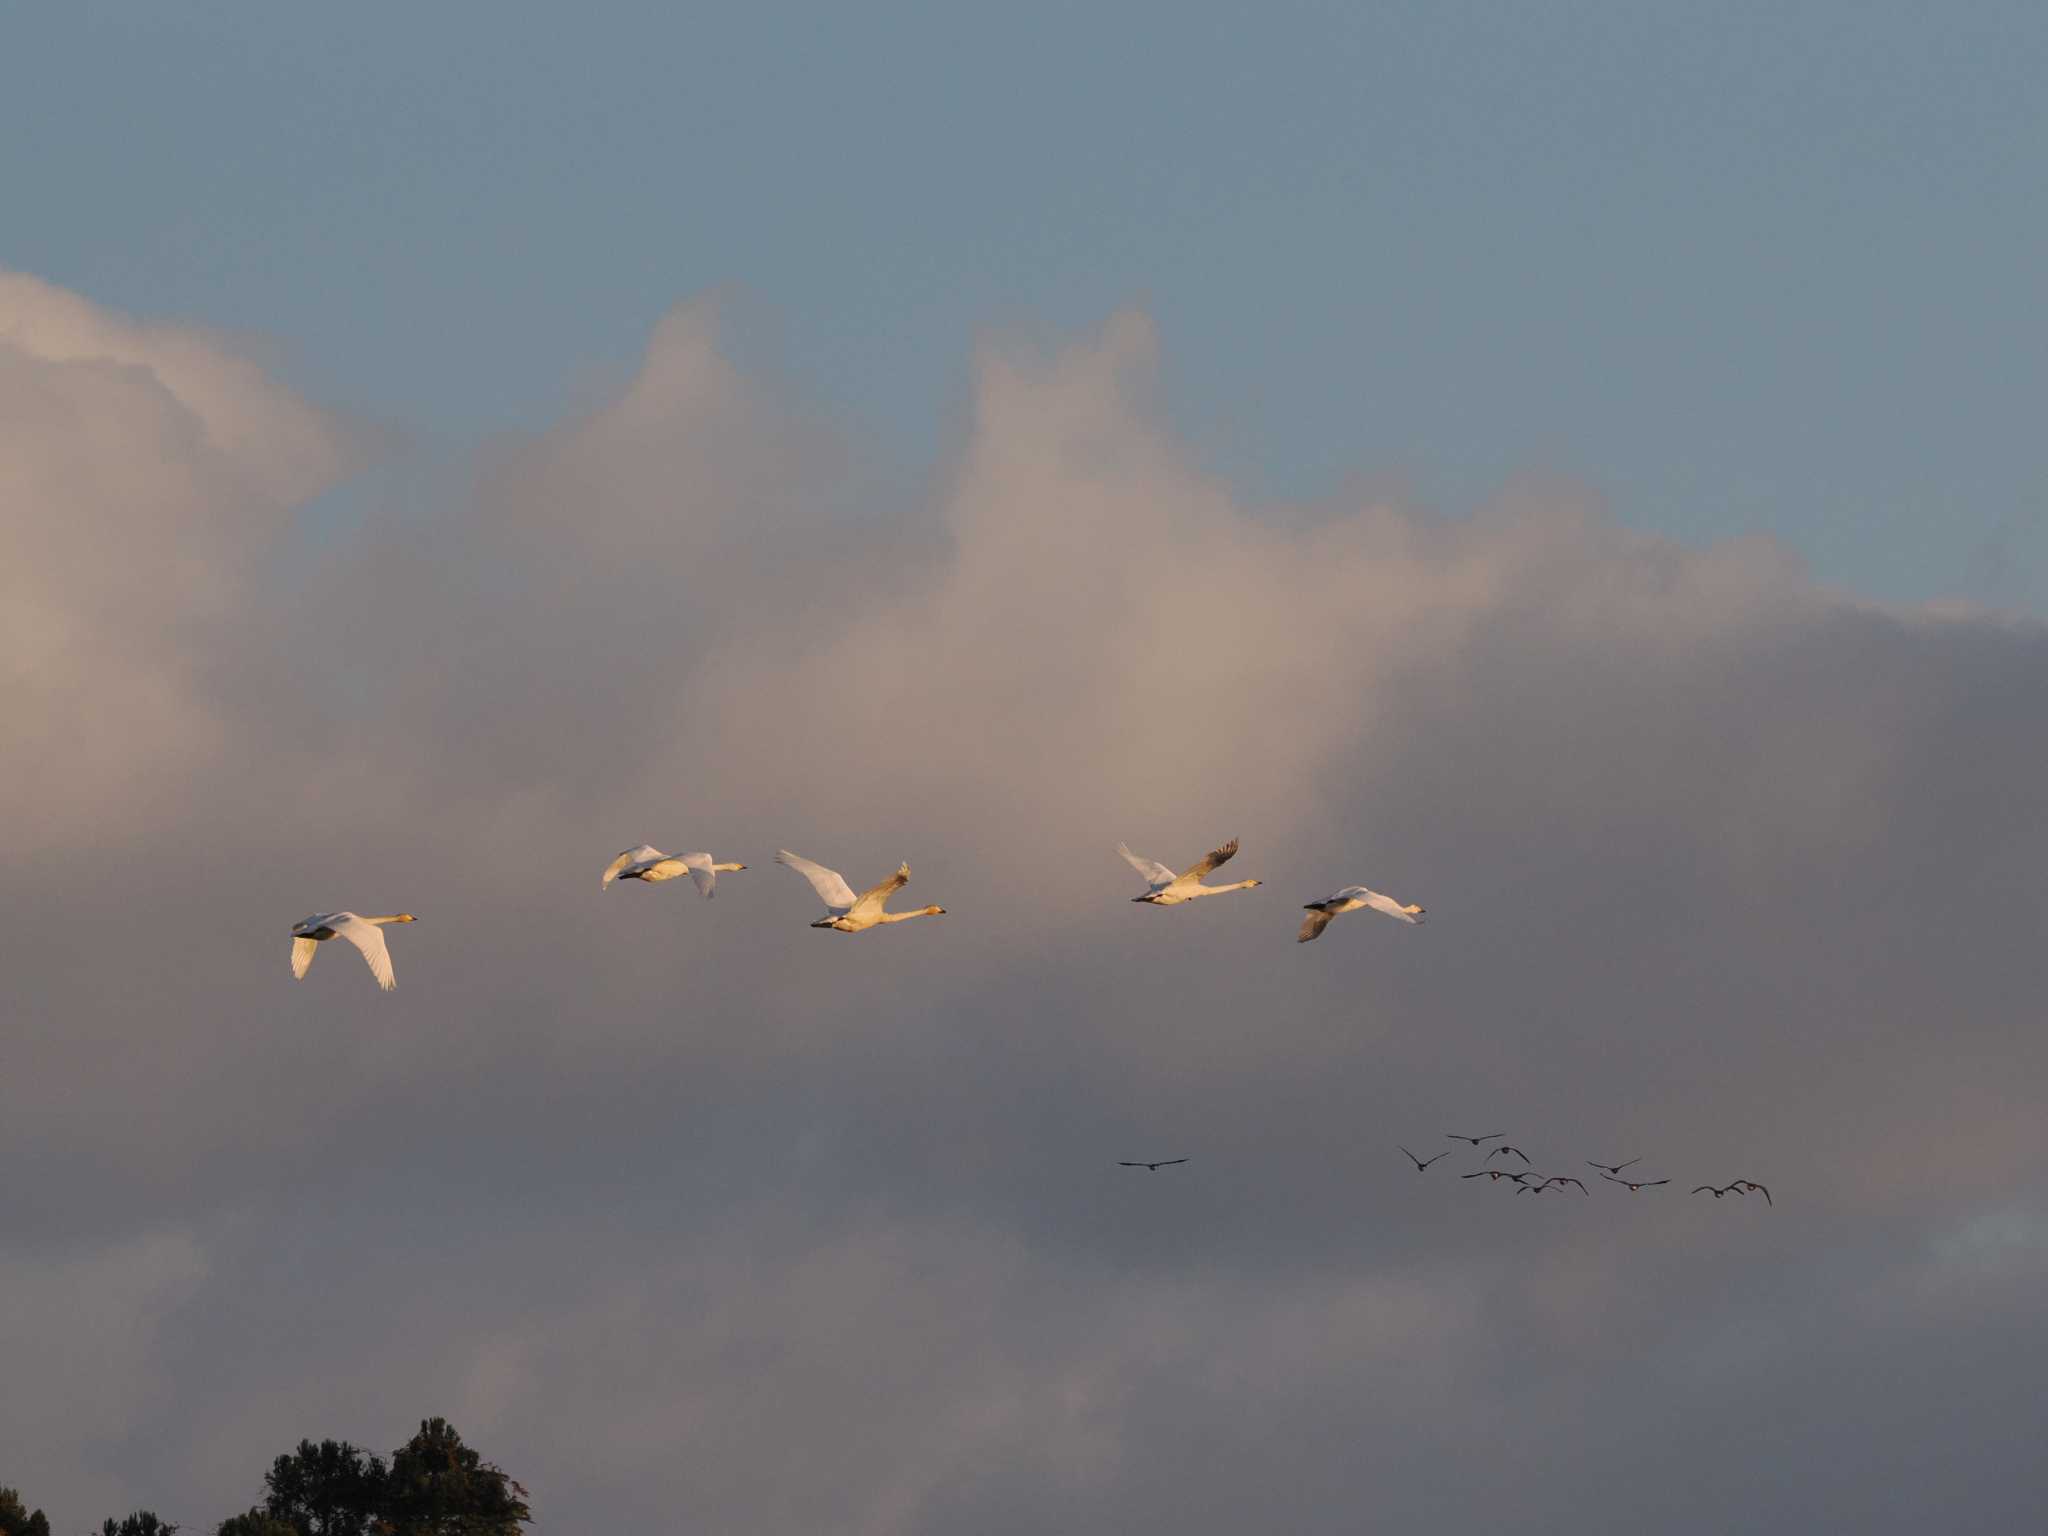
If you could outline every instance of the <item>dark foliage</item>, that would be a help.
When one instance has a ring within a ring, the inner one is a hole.
[[[110,1518],[104,1521],[97,1536],[172,1536],[180,1529],[177,1524],[164,1521],[152,1511],[138,1509],[118,1522]]]
[[[272,1520],[289,1526],[299,1536],[365,1536],[381,1513],[388,1474],[381,1459],[344,1441],[325,1440],[317,1444],[303,1439],[293,1453],[277,1457],[265,1478],[268,1493],[262,1509]]]
[[[49,1522],[42,1510],[29,1511],[14,1488],[0,1485],[0,1536],[50,1536]]]
[[[387,1485],[383,1529],[395,1536],[517,1536],[519,1526],[531,1519],[522,1488],[494,1465],[483,1461],[444,1419],[423,1420],[419,1433],[394,1453]]]

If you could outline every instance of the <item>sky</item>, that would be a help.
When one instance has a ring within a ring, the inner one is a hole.
[[[0,135],[0,825],[6,1009],[0,1016],[0,1477],[69,1531],[143,1505],[201,1532],[258,1497],[263,1466],[305,1435],[389,1450],[438,1413],[531,1490],[538,1529],[781,1532],[2026,1530],[2048,1500],[2033,1439],[2045,1343],[2044,696],[2042,20],[2036,9],[1558,7],[683,10],[68,8],[16,24],[0,80],[29,134]],[[854,937],[827,933],[783,846],[870,883],[908,859],[907,904],[948,914]],[[1178,867],[1233,835],[1257,889],[1169,910],[1143,906],[1117,841]],[[334,908],[419,914],[391,936],[397,992],[331,945],[293,982],[288,925]],[[1594,1190],[1517,1198],[1464,1150],[1417,1176],[1400,1154],[1491,1129]],[[687,885],[597,887],[612,854],[640,840],[746,862],[705,902]],[[1355,882],[1427,907],[1414,928],[1361,912],[1297,946],[1301,904]],[[1627,1194],[1583,1165],[1635,1157],[1668,1186]],[[1687,1193],[1740,1177],[1775,1201]]]

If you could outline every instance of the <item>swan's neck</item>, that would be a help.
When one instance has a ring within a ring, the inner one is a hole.
[[[1216,886],[1198,885],[1191,894],[1195,896],[1205,896],[1230,892],[1257,887],[1261,882],[1255,879],[1249,879],[1231,884]]]
[[[410,923],[416,920],[413,915],[404,913],[384,915],[365,915],[363,921],[380,926],[398,923]]]
[[[877,921],[881,923],[894,923],[934,915],[944,915],[944,909],[937,906],[929,906],[922,909],[898,913],[886,912],[879,914]]]
[[[731,872],[745,869],[747,865],[737,862],[726,862],[724,863],[714,863],[711,867],[714,871],[723,872]]]

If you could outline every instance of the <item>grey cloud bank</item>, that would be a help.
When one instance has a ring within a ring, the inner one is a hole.
[[[217,337],[132,323],[29,278],[0,279],[0,584],[8,643],[0,769],[9,996],[0,1077],[3,1475],[70,1527],[143,1501],[198,1530],[248,1503],[266,1460],[304,1433],[385,1446],[439,1412],[533,1489],[540,1528],[795,1531],[2005,1530],[2040,1511],[2033,1452],[2048,1214],[2032,1185],[2043,1151],[2044,628],[1995,614],[1887,608],[1818,588],[1767,539],[1688,550],[1615,527],[1571,484],[1529,482],[1464,520],[1390,503],[1246,508],[1150,410],[1155,340],[1135,315],[1057,353],[984,347],[963,441],[920,505],[849,501],[846,445],[734,371],[703,304],[665,318],[633,383],[585,417],[489,449],[464,495],[322,530],[302,507],[366,460],[366,434],[293,396]],[[1418,1179],[1393,1148],[1498,1125],[1550,1172],[1641,1154],[1668,1189],[1517,1200],[1463,1151]],[[811,893],[768,858],[785,845],[867,881],[910,859],[908,899],[951,915],[854,940],[810,931]],[[287,924],[332,905],[421,915],[392,941],[399,992],[335,963],[290,982]],[[1167,912],[1139,906],[1117,839],[1182,863],[1233,834],[1262,889]],[[595,890],[604,860],[640,838],[747,860],[710,904],[671,889]],[[1423,903],[1424,929],[1359,919],[1297,949],[1300,904],[1357,879]],[[1683,1193],[1742,1175],[1771,1184],[1777,1207]],[[1189,1156],[1154,1177],[1116,1159]]]

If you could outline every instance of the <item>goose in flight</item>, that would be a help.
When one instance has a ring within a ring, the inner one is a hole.
[[[1717,1200],[1729,1192],[1742,1192],[1738,1183],[1723,1187],[1716,1187],[1709,1185],[1695,1187],[1691,1193],[1710,1192]]]
[[[1319,902],[1307,904],[1304,909],[1307,914],[1297,935],[1297,942],[1305,943],[1316,939],[1336,915],[1369,907],[1406,923],[1415,924],[1421,921],[1425,910],[1418,905],[1398,903],[1395,899],[1361,886],[1348,886]]]
[[[1503,1143],[1501,1146],[1491,1149],[1487,1155],[1489,1159],[1494,1155],[1511,1154],[1518,1157],[1527,1165],[1530,1161],[1520,1149]]]
[[[1132,1161],[1119,1161],[1118,1166],[1129,1167],[1139,1167],[1155,1172],[1162,1167],[1179,1165],[1188,1162],[1189,1158],[1184,1157],[1175,1159],[1156,1162]]]
[[[910,868],[906,862],[890,877],[856,896],[839,873],[786,850],[778,850],[776,860],[804,876],[827,907],[828,916],[810,925],[816,928],[828,928],[847,933],[859,933],[879,925],[895,923],[923,916],[945,915],[945,908],[934,905],[907,912],[891,913],[883,910],[888,897],[910,881]]]
[[[1588,1195],[1588,1190],[1582,1181],[1575,1177],[1563,1176],[1551,1176],[1543,1181],[1544,1185],[1571,1185],[1577,1187],[1581,1190],[1582,1195]]]
[[[1519,1184],[1532,1176],[1525,1171],[1511,1172],[1504,1169],[1484,1169],[1460,1176],[1463,1179],[1486,1177],[1494,1182],[1504,1178]]]
[[[1260,886],[1261,880],[1249,879],[1227,885],[1211,886],[1202,884],[1202,878],[1233,857],[1238,852],[1239,842],[1233,838],[1179,875],[1166,866],[1134,853],[1123,843],[1117,844],[1117,851],[1149,883],[1149,892],[1131,899],[1136,902],[1164,905],[1180,904],[1197,898]]]
[[[1602,1177],[1607,1181],[1623,1185],[1632,1192],[1638,1192],[1642,1189],[1667,1184],[1671,1181],[1667,1178],[1653,1181],[1631,1181],[1619,1178],[1611,1174],[1602,1173]]]
[[[1418,1174],[1435,1162],[1450,1155],[1454,1149],[1449,1149],[1426,1160],[1418,1159],[1416,1155],[1403,1146],[1396,1145],[1415,1165]]]
[[[1735,1181],[1731,1187],[1746,1193],[1751,1192],[1763,1192],[1766,1197],[1767,1205],[1774,1205],[1770,1192],[1766,1187],[1752,1180],[1740,1179]]]
[[[645,843],[622,852],[607,867],[601,879],[601,889],[609,886],[615,878],[660,883],[687,873],[701,894],[706,898],[713,897],[717,873],[743,870],[748,866],[738,862],[715,862],[709,852],[694,852],[671,856]]]
[[[1488,1133],[1482,1136],[1470,1136],[1459,1133],[1444,1133],[1450,1139],[1456,1139],[1467,1142],[1476,1148],[1484,1142],[1504,1135],[1504,1133]]]
[[[293,925],[292,972],[295,978],[302,979],[310,967],[318,942],[339,937],[346,940],[360,950],[381,988],[388,991],[396,986],[392,964],[381,928],[385,925],[398,923],[409,924],[417,920],[409,913],[361,916],[352,912],[342,911],[310,916]]]
[[[1619,1175],[1622,1169],[1642,1160],[1640,1156],[1618,1165],[1602,1165],[1587,1159],[1587,1165],[1592,1166],[1608,1175]]]

